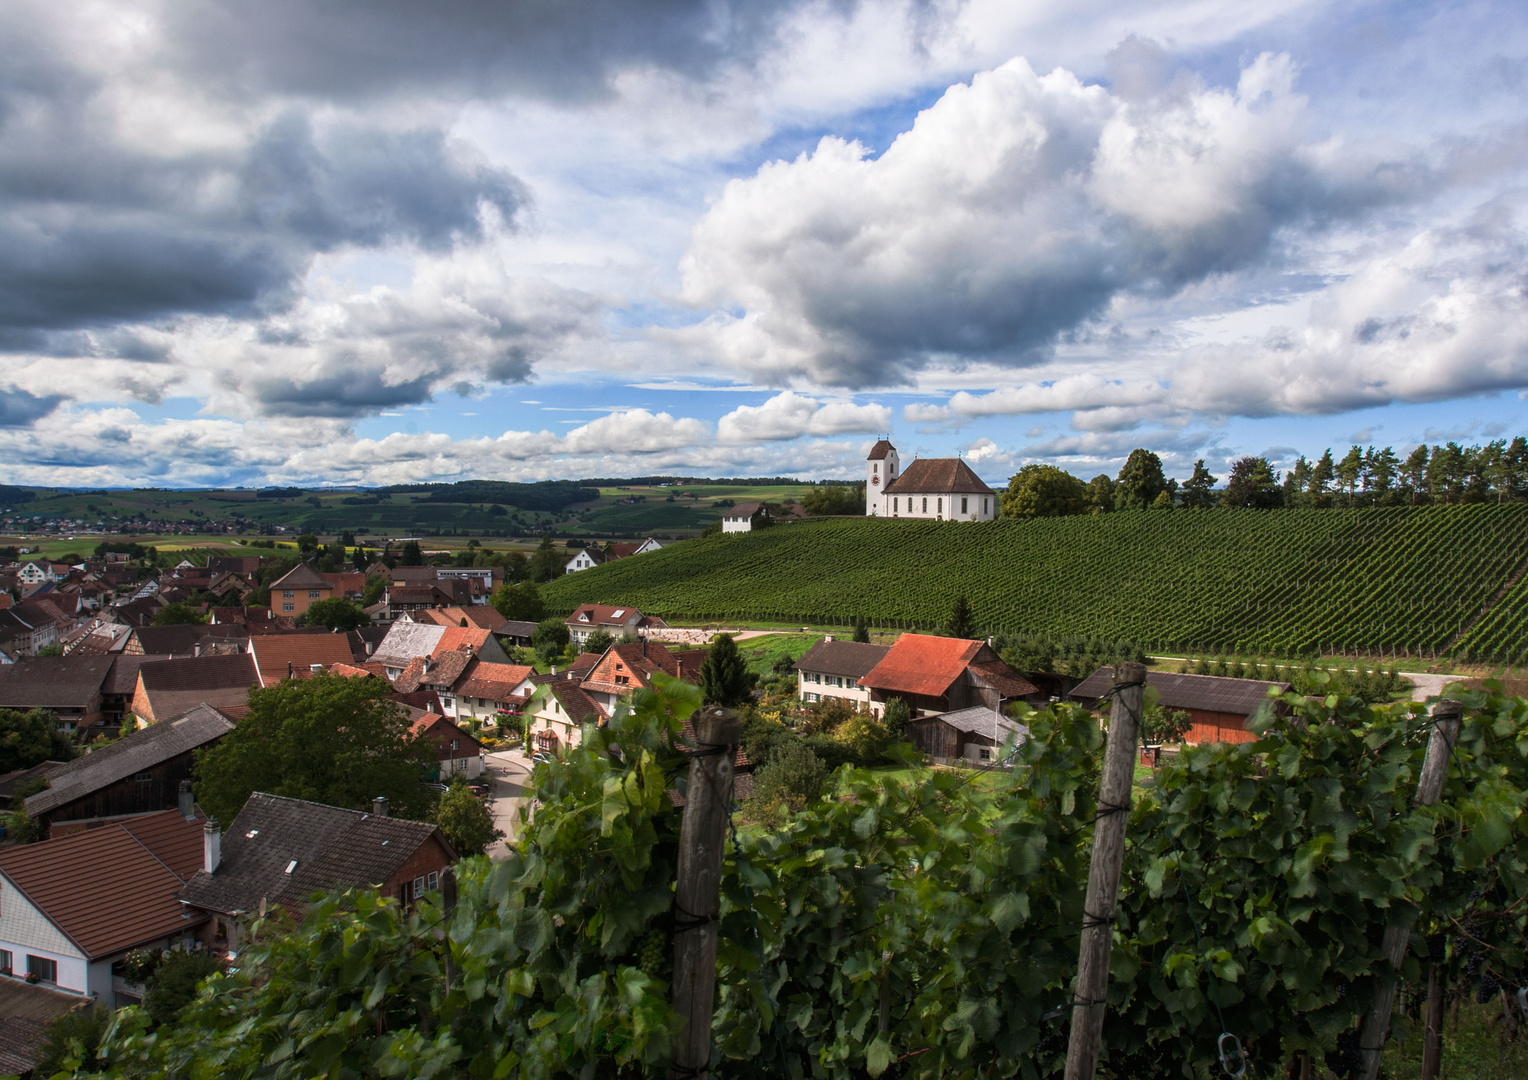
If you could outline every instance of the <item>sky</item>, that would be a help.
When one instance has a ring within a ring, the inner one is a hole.
[[[1280,0],[517,0],[9,0],[0,19],[0,482],[83,487],[333,485],[640,475],[863,477],[868,447],[888,434],[903,457],[961,455],[995,485],[1029,461],[1112,475],[1135,446],[1156,450],[1173,476],[1259,454],[1280,468],[1330,447],[1482,441],[1528,433],[1528,8],[1522,4]]]

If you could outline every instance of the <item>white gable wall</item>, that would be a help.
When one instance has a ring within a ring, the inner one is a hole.
[[[0,876],[0,948],[12,953],[13,972],[20,977],[26,973],[26,956],[30,954],[54,960],[58,967],[58,988],[85,995],[90,989],[87,961],[82,952],[7,879]]]

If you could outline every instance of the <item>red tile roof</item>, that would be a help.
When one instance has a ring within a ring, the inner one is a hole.
[[[462,627],[455,625],[446,627],[431,655],[437,658],[448,652],[453,652],[466,648],[474,652],[486,644],[491,635],[490,631],[477,626]]]
[[[909,464],[898,477],[884,486],[883,492],[890,494],[941,494],[958,493],[993,495],[993,490],[978,477],[962,459],[918,459]]]
[[[347,637],[343,633],[266,635],[250,638],[250,655],[257,666],[261,687],[272,686],[290,677],[305,678],[311,674],[311,665],[318,664],[326,668],[334,664],[353,662],[353,654]]]
[[[981,641],[931,636],[907,633],[898,638],[884,658],[867,674],[859,680],[859,685],[885,692],[940,696],[958,679],[985,644]]]
[[[194,844],[198,855],[192,873],[200,866],[202,819],[187,821],[172,809],[127,823],[119,822],[48,841],[0,850],[0,872],[90,958],[103,958],[192,928],[196,923],[183,917],[183,907],[175,897],[186,881],[171,866],[186,868],[189,845]]]
[[[867,460],[882,460],[888,457],[890,453],[894,451],[892,444],[887,439],[882,439],[877,441],[867,457]]]
[[[509,698],[517,687],[534,673],[534,668],[530,666],[475,661],[464,673],[456,688],[456,693],[460,696],[498,701]]]
[[[278,590],[315,589],[332,590],[332,584],[305,563],[300,563],[270,585],[270,589],[273,594]]]

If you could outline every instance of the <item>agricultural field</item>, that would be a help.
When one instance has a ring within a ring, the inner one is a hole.
[[[696,535],[718,518],[727,502],[802,499],[812,485],[593,486],[574,481],[515,484],[477,481],[453,485],[419,485],[367,490],[186,490],[152,489],[77,491],[5,488],[0,499],[0,517],[8,509],[23,518],[68,519],[119,527],[126,523],[172,523],[184,526],[231,527],[258,534],[281,526],[292,532],[310,531],[328,537],[346,530],[367,536],[511,537],[549,532],[556,537],[612,539],[645,536],[679,537]],[[32,496],[21,502],[15,494]]]
[[[1293,657],[1334,653],[1352,656],[1528,662],[1528,577],[1528,505],[1388,509],[1147,512],[990,523],[834,519],[691,541],[557,580],[543,591],[553,611],[592,601],[630,604],[666,618],[717,622],[844,626],[860,615],[883,629],[937,628],[944,622],[956,595],[968,596],[980,627],[993,631],[1095,636],[1141,643],[1154,652],[1258,654]]]

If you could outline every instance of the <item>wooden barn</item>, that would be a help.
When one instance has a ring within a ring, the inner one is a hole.
[[[918,749],[932,758],[935,764],[950,764],[960,759],[978,765],[997,764],[1003,746],[1011,736],[1020,743],[1029,735],[1027,727],[986,706],[977,706],[956,711],[917,718],[909,721],[905,728],[905,735]]]
[[[235,726],[230,719],[208,705],[197,705],[183,714],[141,730],[57,768],[48,774],[49,788],[26,799],[26,813],[49,827],[51,835],[61,835],[66,829],[107,819],[176,808],[179,804],[181,781],[192,779],[192,757],[194,750],[213,744]]]
[[[1270,689],[1282,694],[1290,689],[1290,683],[1148,671],[1147,684],[1158,692],[1162,708],[1188,713],[1192,725],[1183,740],[1188,743],[1253,741],[1256,737],[1245,729],[1246,722],[1267,700]],[[1105,665],[1071,690],[1070,698],[1090,708],[1098,708],[1113,679],[1113,668]],[[1277,705],[1277,710],[1282,714],[1283,706]]]

